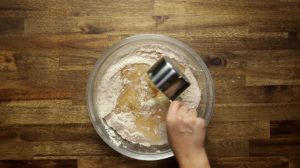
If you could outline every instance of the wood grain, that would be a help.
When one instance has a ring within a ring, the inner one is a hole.
[[[16,167],[29,168],[33,167],[38,168],[75,168],[77,167],[77,163],[76,160],[30,160],[32,161],[28,160],[7,160],[3,161],[0,161],[0,164],[1,168],[11,168]]]
[[[290,157],[289,162],[289,168],[296,168],[300,166],[300,158],[298,157]]]
[[[0,34],[13,33],[22,33],[24,30],[24,18],[15,18],[1,17],[0,20]]]
[[[274,139],[250,139],[249,144],[249,152],[250,156],[283,156],[281,155],[288,156],[294,156],[300,155],[300,139],[298,138],[278,138]]]
[[[210,70],[216,89],[216,101],[213,118],[208,127],[206,147],[212,167],[262,167],[295,168],[300,166],[300,133],[299,129],[300,113],[300,2],[296,0],[244,0],[234,1],[228,0],[218,1],[196,0],[129,0],[125,1],[109,0],[80,0],[72,1],[50,0],[0,0],[0,167],[150,167],[178,167],[176,160],[172,158],[160,161],[150,162],[137,161],[122,156],[107,146],[95,132],[90,122],[86,106],[86,84],[91,70],[98,59],[107,47],[128,36],[143,33],[156,33],[171,36],[188,44],[200,55]]]
[[[273,168],[275,167],[284,168],[288,167],[289,163],[287,158],[281,157],[263,157],[265,158],[259,157],[237,157],[233,158],[223,158],[211,159],[211,161],[212,167],[228,168],[234,167],[241,168],[245,167],[250,168],[264,167],[265,168]]]
[[[108,167],[123,168],[137,168],[141,167],[150,168],[155,168],[157,164],[156,162],[139,161],[126,158],[122,157],[103,157],[100,159],[79,159],[78,162],[78,168],[90,168],[97,167],[104,168]],[[112,161],[114,162],[111,162]]]

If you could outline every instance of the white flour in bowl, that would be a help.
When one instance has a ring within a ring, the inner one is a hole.
[[[141,47],[130,53],[129,53],[115,64],[111,65],[97,82],[98,84],[96,90],[96,103],[99,116],[105,120],[108,126],[108,132],[112,139],[116,134],[111,129],[112,129],[124,139],[132,143],[146,146],[157,145],[163,145],[167,143],[167,139],[165,123],[165,117],[169,103],[169,102],[154,103],[148,108],[144,108],[144,105],[148,103],[150,98],[158,93],[152,89],[147,81],[146,71],[158,60],[163,56],[164,56],[174,59],[180,66],[191,83],[190,87],[179,96],[179,99],[187,104],[191,108],[197,108],[200,102],[201,94],[198,84],[190,68],[192,68],[180,57],[170,50],[162,46],[156,45],[146,45]],[[111,140],[118,145],[121,143]]]

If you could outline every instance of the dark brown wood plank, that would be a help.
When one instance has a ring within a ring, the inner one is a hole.
[[[288,156],[295,156],[300,155],[300,142],[299,138],[298,138],[288,137],[290,138],[286,138],[266,139],[254,139],[250,140],[249,147],[249,152],[250,156],[283,156],[281,155]]]
[[[1,89],[0,94],[0,101],[22,100],[28,100],[47,99],[66,99],[71,98],[71,93],[69,89],[65,88],[52,88],[44,87],[42,88],[23,88],[5,89]]]
[[[69,50],[83,50],[103,52],[103,51],[107,46],[107,35],[98,34],[79,35],[81,36],[75,35],[51,35],[51,36],[43,34],[39,34],[34,36],[32,35],[26,34],[21,36],[13,35],[9,35],[11,36],[6,35],[0,36],[0,49],[7,50],[14,50],[27,52],[32,50],[47,51],[67,52]]]
[[[156,161],[140,161],[129,158],[122,156],[104,156],[100,158],[96,158],[88,159],[90,158],[84,159],[78,159],[78,168],[84,167],[83,168],[103,167],[111,167],[109,166],[118,167],[116,168],[121,167],[147,167],[145,168],[151,167],[151,168],[155,167],[159,168],[168,167],[178,168],[178,165],[176,159],[173,157],[167,159]],[[112,164],[112,160],[114,161]]]
[[[300,85],[300,68],[273,68],[275,67],[269,68],[259,68],[255,67],[257,68],[247,68],[246,77],[246,85],[249,86],[256,86],[275,85]]]
[[[86,70],[51,70],[51,63],[49,63],[44,66],[32,66],[31,68],[27,68],[21,64],[17,67],[22,71],[18,72],[0,72],[0,76],[5,79],[0,85],[0,101],[19,100],[26,100],[49,99],[72,99],[74,93],[81,89],[85,90],[88,77],[90,72]],[[20,69],[27,69],[26,71]]]
[[[0,72],[13,72],[17,70],[16,64],[15,62],[14,53],[12,52],[4,51],[0,51]]]
[[[100,157],[106,155],[119,155],[113,150],[99,140],[99,142],[91,143],[76,141],[78,142],[70,141],[59,141],[37,142],[17,142],[19,143],[11,142],[7,142],[4,144],[0,143],[0,149],[2,152],[0,158],[1,160],[20,159],[48,158],[55,157],[58,159],[69,157],[71,156],[76,159],[83,157],[90,156],[96,156]]]
[[[77,91],[72,93],[72,101],[73,105],[77,105],[81,106],[86,105],[87,101],[86,93],[86,89],[82,87],[80,88],[78,88]]]
[[[300,157],[290,157],[289,160],[289,168],[295,168],[300,167]]]
[[[72,102],[70,100],[66,99],[60,99],[62,100],[57,99],[59,100],[32,100],[16,101],[4,102],[0,102],[0,105],[3,107],[55,107],[70,106]]]
[[[0,107],[0,125],[26,124],[56,124],[79,123],[89,123],[89,120],[87,110],[85,106],[66,106],[64,107],[52,107],[48,108],[42,107]]]
[[[60,53],[59,56],[59,69],[62,70],[66,71],[67,70],[71,71],[71,72],[75,70],[81,70],[85,71],[90,72],[94,66],[96,62],[101,56],[102,54],[98,52],[88,51],[76,51],[68,50],[70,51],[65,51]]]
[[[259,9],[264,7],[264,9],[268,11],[272,9],[276,9],[277,5],[279,5],[279,3],[278,2],[256,1],[240,2],[236,2],[224,1],[220,3],[215,2],[199,1],[193,1],[195,0],[189,1],[173,1],[170,0],[166,1],[156,1],[155,6],[155,10],[156,14],[177,14],[181,15],[188,14],[195,14],[199,15],[204,14],[209,14],[221,12],[218,14],[228,14],[231,9],[233,14],[241,13],[243,9],[246,15],[248,11],[255,11]],[[176,5],[175,7],[179,8],[181,10],[173,11],[171,7],[173,6]]]
[[[252,121],[263,120],[267,121],[272,120],[300,120],[300,115],[299,111],[300,107],[300,104],[282,103],[251,103],[245,104],[237,103],[234,103],[230,104],[216,104],[213,116],[213,121],[228,121],[226,122],[235,121]]]
[[[266,21],[262,22],[256,22],[250,23],[249,28],[249,32],[299,32],[300,30],[300,26],[299,22],[291,21],[276,22],[272,21]]]
[[[137,168],[141,167],[150,168],[155,168],[157,164],[156,162],[142,161],[140,161],[124,157],[119,157],[121,156],[115,157],[106,157],[104,156],[100,158],[102,159],[79,159],[78,162],[78,168],[92,168],[96,167],[103,168],[109,167],[122,168]]]
[[[248,168],[255,168],[259,167],[270,168],[278,167],[279,168],[287,168],[289,164],[289,162],[287,158],[283,157],[236,157],[232,158],[228,157],[230,158],[222,158],[210,159],[211,163],[211,166],[217,168],[230,168],[234,167],[241,168],[247,167]]]
[[[30,168],[34,167],[35,168],[77,168],[77,161],[75,160],[4,160],[0,161],[0,167],[3,168],[11,168],[15,167]]]
[[[250,21],[286,21],[294,21],[299,20],[298,15],[299,2],[273,1],[240,1],[236,2],[228,1],[217,2],[213,1],[193,1],[195,0],[188,1],[179,1],[181,0],[174,1],[169,0],[165,1],[156,1],[155,6],[155,14],[158,15],[212,15],[210,16],[219,15],[227,16],[230,15],[234,15],[242,17]],[[173,7],[179,9],[177,10],[173,10]],[[287,18],[285,17],[290,16]]]
[[[283,120],[281,121],[271,121],[270,125],[271,129],[270,131],[271,135],[271,138],[278,138],[291,137],[295,138],[296,137],[300,137],[300,120]]]
[[[91,34],[96,34],[109,33],[113,31],[130,31],[133,29],[136,31],[142,31],[146,29],[149,31],[163,31],[167,32],[189,29],[194,35],[208,37],[228,37],[232,36],[237,37],[244,37],[248,35],[248,23],[245,18],[234,15],[227,15],[225,19],[222,15],[206,15],[202,16],[194,15],[190,16],[164,15],[130,15],[114,16],[108,15],[98,16],[93,16],[93,14],[86,16],[64,16],[63,19],[57,20],[57,15],[53,16],[53,12],[39,12],[43,17],[39,19],[35,16],[31,16],[25,20],[27,21],[26,33],[34,34],[41,33],[68,33]],[[65,26],[63,27],[60,26],[60,21]],[[127,23],[132,23],[140,23],[128,25]],[[63,14],[59,16],[65,15]]]
[[[247,57],[246,80],[246,86],[253,86],[276,85],[299,85],[299,63],[300,59],[299,54],[297,50],[282,50],[277,51],[255,51],[242,54]]]
[[[265,67],[272,68],[270,67],[277,68],[291,68],[296,67],[294,68],[300,67],[300,50],[253,50],[249,51],[242,51],[236,52],[234,53],[241,57],[246,57],[247,61],[247,67],[256,68],[254,67],[261,68]]]
[[[1,2],[0,9],[5,10],[27,10],[35,12],[36,11],[49,11],[53,12],[57,15],[62,14],[71,14],[75,16],[82,15],[106,15],[111,13],[111,15],[115,15],[119,16],[123,14],[139,15],[142,14],[151,14],[153,10],[153,0],[141,0],[143,1],[133,0],[127,1],[127,3],[119,3],[119,1],[102,0],[96,2],[92,0],[81,0],[74,2],[71,4],[66,1],[53,0],[45,2],[46,1],[38,0],[33,1],[31,0],[23,0],[21,1],[11,0],[7,2]]]
[[[242,104],[249,103],[299,103],[300,97],[300,87],[297,85],[286,85],[272,86],[268,85],[262,86],[245,86],[245,81],[233,79],[231,80],[215,80],[216,96],[216,102],[222,104],[231,104],[238,103]],[[238,78],[238,76],[235,76],[231,78]]]
[[[267,121],[252,121],[232,122],[214,122],[214,120],[213,120],[208,127],[207,132],[207,136],[210,138],[222,138],[227,139],[225,138],[232,139],[237,138],[237,139],[258,138],[269,138],[270,136],[270,129],[269,122]]]
[[[1,132],[0,136],[3,141],[12,142],[16,142],[21,141],[30,142],[63,141],[70,141],[78,142],[76,141],[95,142],[100,141],[100,138],[95,131],[93,127],[90,123],[84,124],[74,124],[76,123],[69,124],[58,124],[54,125],[48,124],[39,125],[37,124],[33,125],[28,125],[22,124],[18,125],[4,126],[0,127]]]
[[[26,70],[26,71],[41,70],[53,70],[58,69],[59,62],[59,58],[60,52],[55,50],[51,51],[45,52],[36,51],[32,51],[19,53],[14,54],[14,57],[17,68],[18,66],[19,73],[21,73]]]
[[[4,17],[0,17],[0,34],[17,33],[22,33],[24,30],[24,18],[12,18]]]
[[[142,15],[136,16],[132,15],[114,16],[101,15],[91,16],[74,16],[76,17],[61,16],[60,15],[61,19],[57,19],[57,16],[52,16],[51,12],[48,12],[50,15],[44,17],[40,19],[36,17],[31,17],[26,20],[27,26],[25,30],[27,34],[37,34],[41,33],[56,34],[67,33],[90,34],[102,34],[107,32],[119,30],[123,31],[135,29],[137,31],[141,31],[146,29],[151,30],[155,30],[156,24],[156,20],[151,17],[153,16]],[[140,24],[127,24],[129,23],[133,23],[137,22]],[[61,24],[65,24],[62,28]],[[83,11],[78,12],[82,13]]]
[[[288,49],[295,49],[299,48],[300,44],[298,36],[292,43],[288,42],[288,33],[253,33],[246,36],[240,37],[241,38],[232,36],[226,37],[205,36],[197,35],[199,33],[192,31],[181,30],[175,30],[171,31],[150,31],[150,33],[155,33],[167,35],[178,39],[185,42],[194,48],[204,52],[218,52],[227,51],[250,50],[265,50]],[[115,42],[122,38],[135,34],[134,32],[130,32],[124,31],[126,32],[119,32],[118,31],[119,35],[109,33],[109,36],[113,39],[117,39],[113,41]],[[141,31],[137,33],[142,33]],[[214,34],[213,32],[210,34]],[[198,31],[201,32],[201,30]]]
[[[209,158],[212,157],[232,157],[245,156],[249,156],[249,143],[248,139],[230,138],[226,138],[222,139],[222,137],[216,138],[213,137],[211,138],[208,136],[206,140],[206,150]]]
[[[29,70],[25,71],[25,70],[18,72],[0,72],[1,79],[6,79],[0,85],[0,89],[22,89],[27,90],[25,89],[53,88],[57,88],[62,90],[64,89],[69,91],[75,88],[76,86],[85,87],[88,77],[90,73],[88,70],[60,70],[42,69],[46,67],[36,67],[32,66],[31,68],[27,68]],[[27,67],[22,67],[20,64],[19,69],[24,69]],[[87,67],[84,69],[88,69]]]
[[[288,33],[266,34],[253,34],[240,37],[233,37],[229,35],[229,37],[214,37],[215,32],[211,32],[212,36],[208,35],[203,35],[205,36],[198,35],[196,30],[187,34],[185,30],[169,31],[150,31],[149,29],[148,33],[158,33],[168,35],[179,39],[185,42],[201,51],[218,51],[218,52],[226,50],[243,50],[252,49],[256,50],[279,49],[295,49],[300,46],[299,40],[294,40],[293,44],[288,42]],[[108,46],[106,37],[113,39],[112,43],[116,42],[123,37],[127,37],[139,33],[145,33],[144,31],[140,31],[121,31],[109,32],[101,34],[73,35],[43,35],[21,36],[1,36],[0,49],[7,50],[19,50],[26,51],[34,49],[44,50],[63,49],[81,49],[91,51],[103,52],[104,48]],[[21,45],[17,42],[21,40],[23,45]]]

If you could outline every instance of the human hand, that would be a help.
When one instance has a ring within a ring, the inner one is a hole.
[[[177,101],[173,101],[170,106],[168,112],[166,120],[169,142],[171,146],[175,156],[181,168],[194,168],[201,167],[208,168],[210,167],[209,163],[204,146],[206,129],[205,125],[205,121],[202,119],[197,117],[197,113],[195,109],[190,109],[185,105],[181,102]]]

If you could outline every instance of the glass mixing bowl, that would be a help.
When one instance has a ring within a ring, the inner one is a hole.
[[[185,44],[175,39],[163,35],[149,34],[138,35],[132,36],[122,40],[116,44],[107,49],[102,56],[97,62],[89,78],[87,89],[87,100],[90,119],[96,131],[106,144],[116,151],[131,158],[142,160],[158,160],[171,157],[173,154],[169,146],[170,145],[165,145],[146,147],[141,145],[133,144],[123,139],[113,130],[107,126],[105,121],[99,115],[97,108],[101,108],[96,106],[95,96],[102,93],[96,93],[95,89],[99,83],[95,82],[101,78],[109,66],[115,63],[123,57],[129,52],[135,50],[138,46],[151,44],[163,46],[179,54],[188,63],[193,66],[192,72],[196,79],[201,90],[201,99],[199,107],[197,110],[198,116],[204,118],[207,125],[213,113],[214,97],[214,88],[211,76],[207,67],[199,55],[191,48]],[[116,134],[113,138],[109,135]]]

